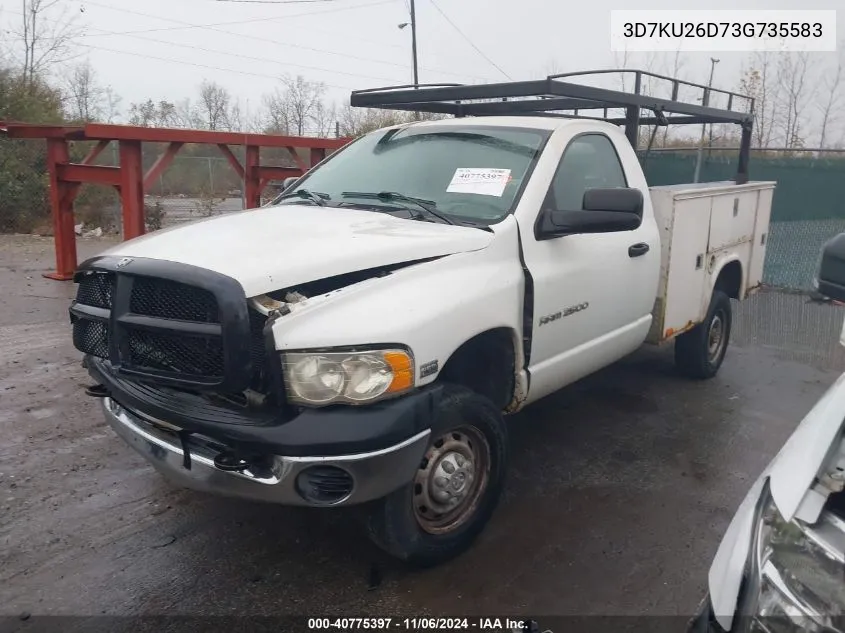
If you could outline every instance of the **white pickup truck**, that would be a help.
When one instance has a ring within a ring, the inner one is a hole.
[[[79,266],[78,294],[70,309],[74,342],[96,383],[87,393],[101,398],[106,418],[116,432],[170,480],[191,488],[270,502],[314,506],[362,505],[372,540],[396,557],[417,565],[432,565],[456,555],[469,545],[490,518],[502,490],[508,459],[507,427],[503,417],[633,352],[644,343],[674,340],[677,366],[697,379],[714,376],[724,359],[731,327],[731,299],[742,299],[760,284],[774,183],[747,181],[751,120],[745,113],[588,87],[551,78],[538,82],[353,92],[360,105],[457,114],[455,118],[394,126],[363,135],[309,171],[268,206],[184,225],[125,242]],[[639,134],[641,108],[655,112],[655,123],[738,123],[744,132],[737,181],[649,189],[631,141]],[[603,119],[548,115],[553,111],[608,108],[625,106],[624,128],[606,112]]]

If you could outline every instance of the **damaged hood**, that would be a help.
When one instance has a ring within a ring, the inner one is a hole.
[[[833,451],[838,447],[845,423],[845,374],[842,374],[808,413],[771,463],[768,469],[772,497],[782,516],[788,521],[795,515],[806,493],[812,485]]]
[[[182,263],[208,269],[232,277],[240,282],[247,296],[253,296],[306,282],[376,267],[483,249],[495,238],[494,233],[474,228],[402,219],[383,213],[345,208],[320,207],[291,204],[233,213],[155,232],[117,245],[102,254],[121,257],[145,257]]]
[[[812,523],[811,513],[817,517],[822,508],[813,501],[801,508],[806,496],[818,476],[830,475],[830,463],[842,441],[843,423],[845,419],[845,374],[843,374],[807,414],[776,456],[751,488],[733,518],[720,544],[710,568],[708,576],[709,594],[714,615],[723,629],[730,630],[739,600],[740,590],[752,544],[756,507],[768,479],[773,502],[785,521],[791,521],[801,510],[806,513],[802,518]]]

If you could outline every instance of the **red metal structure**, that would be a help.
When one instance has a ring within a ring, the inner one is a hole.
[[[55,280],[68,280],[72,278],[77,262],[73,207],[74,200],[81,184],[90,183],[115,186],[120,192],[123,224],[123,239],[131,239],[145,233],[144,190],[162,174],[185,144],[215,144],[244,183],[246,208],[259,207],[261,193],[270,180],[300,175],[325,158],[328,152],[346,144],[350,139],[332,139],[184,129],[170,129],[94,123],[81,126],[55,126],[0,122],[0,132],[11,138],[22,139],[46,139],[50,182],[50,199],[56,254],[56,271],[44,276]],[[287,148],[297,168],[261,165],[259,149],[263,148]],[[167,148],[145,173],[142,161],[142,146],[144,142],[167,144]],[[97,143],[79,164],[70,162],[69,145],[74,141],[92,141]],[[112,141],[119,144],[119,166],[106,166],[94,164],[97,158]],[[245,159],[243,165],[232,151],[231,146],[243,146]],[[309,160],[303,160],[297,149],[308,149]]]

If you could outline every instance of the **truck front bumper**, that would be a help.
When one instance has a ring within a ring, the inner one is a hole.
[[[324,506],[351,505],[383,497],[412,480],[426,450],[430,430],[426,429],[390,446],[370,451],[347,454],[288,456],[269,453],[249,455],[222,442],[196,432],[184,433],[180,427],[163,420],[154,419],[127,409],[110,396],[101,399],[105,417],[115,432],[169,480],[184,487],[222,495],[289,505]],[[313,423],[319,424],[319,416],[314,416]]]

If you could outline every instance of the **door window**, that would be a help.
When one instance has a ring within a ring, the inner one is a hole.
[[[573,139],[565,150],[562,157],[546,199],[546,207],[563,211],[571,211],[582,210],[584,194],[587,189],[626,187],[627,183],[622,166],[613,144],[607,136],[593,133],[581,135]]]

